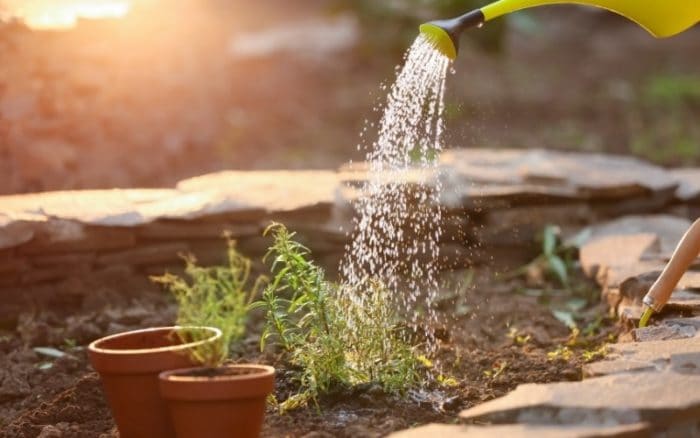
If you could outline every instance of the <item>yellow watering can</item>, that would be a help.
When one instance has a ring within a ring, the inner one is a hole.
[[[484,23],[504,15],[520,10],[537,6],[557,4],[574,4],[587,5],[605,9],[623,16],[637,23],[654,36],[660,38],[669,37],[679,33],[691,27],[700,21],[700,0],[518,0],[500,0],[479,9],[467,13],[454,19],[433,21],[420,26],[421,33],[429,39],[439,51],[452,60],[457,57],[459,37],[464,30],[471,27],[479,27]]]

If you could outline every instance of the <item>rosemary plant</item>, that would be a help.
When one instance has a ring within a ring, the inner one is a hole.
[[[292,368],[296,370],[300,391],[282,403],[282,410],[301,406],[336,388],[371,382],[379,383],[389,392],[401,392],[419,382],[419,362],[412,347],[397,329],[398,321],[391,298],[386,289],[378,280],[368,280],[362,287],[363,299],[356,299],[358,291],[326,280],[323,270],[310,261],[310,251],[293,239],[294,235],[281,224],[272,224],[264,233],[272,235],[274,242],[265,258],[272,259],[272,279],[263,292],[261,300],[252,304],[251,308],[264,310],[266,323],[261,338],[261,349],[271,342],[282,348]]]

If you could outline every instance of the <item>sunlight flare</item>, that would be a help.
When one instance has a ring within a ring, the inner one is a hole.
[[[56,29],[67,29],[75,26],[79,19],[115,19],[124,17],[130,11],[131,0],[5,0],[0,3],[9,14],[20,19],[30,28],[47,30]]]

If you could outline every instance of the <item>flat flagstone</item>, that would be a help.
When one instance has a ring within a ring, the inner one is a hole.
[[[470,209],[496,209],[515,206],[547,205],[569,203],[580,200],[575,190],[569,187],[561,187],[531,184],[501,184],[497,185],[483,183],[465,182],[456,177],[444,177],[443,187],[455,188],[450,190],[444,190],[441,194],[441,203],[449,207],[462,207]]]
[[[170,242],[139,247],[122,251],[107,253],[99,256],[96,261],[98,264],[106,266],[117,265],[144,265],[173,262],[180,259],[180,254],[184,254],[188,252],[190,248],[186,243]],[[225,245],[221,241],[222,254],[225,250]]]
[[[264,171],[260,172],[224,172],[202,176],[180,182],[177,189],[131,189],[63,191],[18,195],[0,196],[0,248],[16,245],[28,239],[17,237],[18,233],[3,232],[7,227],[19,221],[42,222],[52,219],[73,221],[88,225],[129,227],[148,224],[159,219],[171,219],[190,220],[209,216],[225,214],[234,219],[240,214],[243,220],[258,220],[270,211],[279,211],[283,212],[332,204],[336,201],[336,192],[339,184],[337,173],[332,171]]]
[[[510,425],[478,426],[432,424],[401,431],[388,435],[392,438],[513,438],[609,438],[641,437],[650,436],[650,431],[648,425],[644,423],[619,426],[593,425],[585,425],[569,426],[520,424]]]
[[[632,320],[637,320],[642,314],[642,299],[667,263],[662,254],[671,253],[691,224],[689,220],[667,215],[652,215],[650,216],[629,216],[601,224],[590,226],[568,241],[569,244],[578,244],[581,265],[584,272],[598,282],[603,288],[603,300],[620,315]],[[683,291],[676,291],[671,299],[671,307],[678,307],[684,310],[700,311],[700,295],[693,295]],[[700,289],[700,272],[688,271],[678,284],[678,288],[691,290]],[[658,331],[641,333],[641,339],[648,339],[647,335],[664,337],[671,334],[662,334]]]
[[[697,330],[693,325],[669,324],[664,320],[661,325],[633,329],[631,333],[634,340],[639,342],[660,341],[676,339],[681,339],[693,337],[697,334]]]
[[[649,422],[658,427],[669,427],[673,422],[697,419],[700,415],[700,391],[693,390],[700,387],[700,375],[670,371],[642,371],[644,372],[615,374],[588,379],[578,382],[565,382],[546,384],[524,384],[505,396],[463,411],[460,415],[463,420],[503,423],[567,424],[596,424],[613,425]]]
[[[673,254],[673,251],[661,252],[660,250],[657,252],[650,252],[643,255],[642,260],[649,261],[657,261],[661,262],[666,263],[670,260]],[[689,269],[694,270],[700,269],[700,256],[693,261],[689,267]]]
[[[86,224],[106,226],[133,226],[154,220],[140,210],[141,206],[176,195],[176,191],[168,189],[114,189],[107,190],[58,191],[20,195],[0,196],[0,205],[4,215],[32,215],[37,220],[52,218],[75,221]]]
[[[354,224],[349,221],[338,221],[332,220],[320,223],[312,223],[297,221],[287,221],[283,222],[287,228],[291,231],[309,235],[316,239],[338,244],[343,246],[349,241],[349,237],[354,228]]]
[[[696,270],[689,270],[684,273],[683,277],[679,281],[677,287],[682,289],[695,290],[700,291],[700,272]]]
[[[695,317],[681,318],[668,318],[664,319],[664,323],[673,325],[690,326],[695,327],[700,333],[700,315]]]
[[[22,274],[20,282],[23,284],[32,284],[53,281],[69,277],[79,277],[84,276],[90,273],[90,266],[86,264],[72,264],[74,265],[62,266],[55,266],[40,268],[33,268]]]
[[[632,215],[588,227],[579,234],[579,240],[584,244],[604,237],[615,236],[641,234],[655,234],[659,239],[659,251],[662,253],[672,252],[681,238],[691,225],[690,221],[686,219],[668,215]]]
[[[230,234],[233,238],[245,236],[259,235],[263,228],[258,224],[243,224],[220,222],[164,221],[157,221],[139,228],[136,232],[137,236],[148,239],[163,240],[182,240],[216,238],[222,238],[224,231]]]
[[[584,365],[583,370],[584,376],[599,376],[622,373],[644,371],[664,371],[670,366],[671,358],[675,355],[696,354],[700,353],[700,337],[695,337],[671,340],[662,340],[643,342],[621,343],[608,345],[605,359]]]
[[[104,251],[119,249],[130,248],[137,243],[132,229],[125,227],[87,227],[77,222],[58,220],[49,220],[36,229],[36,238],[16,249],[17,253],[38,256],[50,254],[68,254],[85,252]]]
[[[86,253],[50,254],[48,255],[43,255],[32,257],[32,265],[39,267],[45,267],[61,265],[65,266],[77,264],[91,264],[96,259],[96,252],[88,252]]]
[[[618,268],[621,270],[628,266],[636,265],[642,258],[643,254],[658,246],[659,242],[658,236],[653,233],[635,233],[637,234],[619,235],[611,235],[598,237],[581,246],[579,253],[579,258],[583,271],[590,276],[595,276],[601,271]]]
[[[619,283],[619,292],[622,298],[632,302],[636,302],[641,303],[642,298],[649,290],[658,277],[659,277],[664,266],[663,264],[651,264],[648,262],[640,262],[625,271],[618,272],[618,277],[627,277],[625,280]],[[689,308],[696,305],[699,298],[700,300],[700,274],[696,271],[687,271],[681,278],[678,283],[675,290],[672,294],[669,302],[676,306]],[[607,283],[612,285],[613,281],[609,279]],[[647,271],[640,273],[635,273],[638,271]],[[653,266],[656,269],[649,269]]]
[[[650,193],[644,192],[634,195],[624,196],[610,199],[590,200],[592,210],[597,214],[599,218],[615,218],[630,215],[646,214],[650,212],[662,211],[671,204],[675,199],[675,186],[670,188],[656,191]]]
[[[340,183],[338,173],[334,171],[281,171],[226,171],[201,176],[181,181],[177,185],[178,190],[188,193],[215,193],[222,199],[238,203],[243,206],[261,208],[270,211],[289,211],[312,206],[334,204]]]
[[[675,309],[690,312],[695,315],[700,313],[700,291],[682,290],[675,290],[672,294],[666,306],[669,309]]]
[[[370,173],[368,162],[362,162],[358,163],[351,163],[347,165],[341,166],[337,178],[345,184],[358,187],[370,180],[380,184],[391,184],[414,185],[419,184],[423,186],[430,186],[436,183],[439,172],[431,168],[410,168],[398,170],[388,170],[381,173],[376,172]]]
[[[668,172],[679,182],[679,186],[676,192],[676,197],[680,200],[686,202],[694,202],[700,200],[700,168],[683,168],[679,169],[673,169]]]
[[[480,243],[490,246],[525,246],[532,247],[533,243],[537,242],[537,237],[548,224],[583,224],[588,223],[593,219],[588,206],[582,203],[569,203],[571,204],[547,205],[539,206],[535,208],[531,206],[520,207],[512,206],[506,209],[501,209],[484,212],[483,228],[476,231],[475,234]]]
[[[34,228],[30,222],[24,221],[15,221],[0,213],[0,250],[14,247],[30,241],[35,236]]]
[[[145,223],[151,222],[157,219],[196,220],[210,216],[225,215],[232,219],[236,219],[238,215],[243,215],[243,218],[255,220],[262,218],[265,213],[265,208],[258,203],[253,203],[248,199],[223,191],[217,191],[180,192],[168,198],[142,206],[139,211],[150,220],[142,222]]]
[[[441,164],[455,170],[464,180],[492,184],[521,184],[525,183],[574,188],[578,196],[589,198],[611,198],[627,196],[646,191],[656,192],[676,187],[679,182],[662,168],[632,157],[585,153],[564,152],[535,149],[522,150],[518,149],[457,149],[444,152],[440,158]]]

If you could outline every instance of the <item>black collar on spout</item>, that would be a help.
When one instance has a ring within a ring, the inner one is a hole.
[[[458,17],[452,19],[431,21],[430,24],[440,27],[448,34],[455,48],[455,54],[459,48],[459,40],[462,33],[465,30],[472,27],[477,27],[484,23],[485,17],[480,9],[476,9]]]

